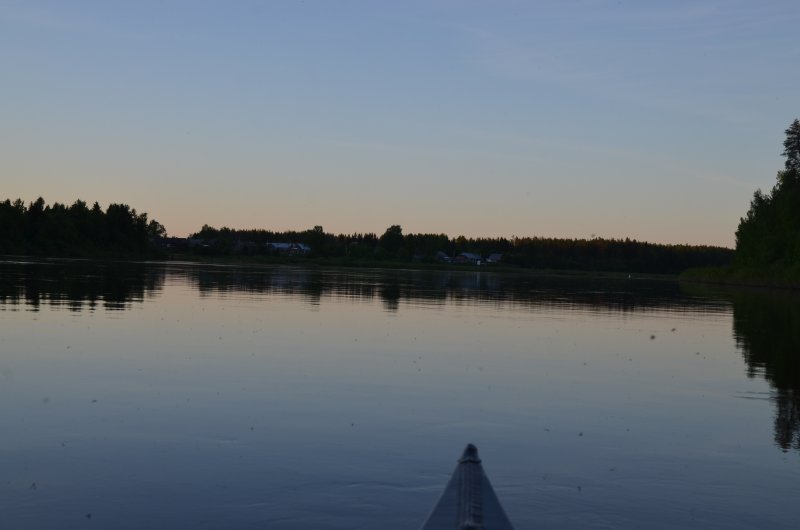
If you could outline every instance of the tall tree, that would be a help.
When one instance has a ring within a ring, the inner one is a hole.
[[[401,226],[399,225],[393,225],[388,228],[380,238],[380,246],[390,255],[396,255],[399,250],[403,247],[404,239]]]
[[[800,181],[800,120],[795,119],[788,129],[785,130],[786,138],[783,143],[784,151],[782,154],[786,157],[785,166],[785,176],[793,181]]]
[[[770,193],[755,192],[748,212],[740,221],[736,234],[736,259],[739,265],[761,269],[771,267],[793,274],[800,273],[800,210],[797,206],[800,201],[800,120],[795,119],[786,131],[786,138],[784,142],[785,169],[778,172],[777,182]]]

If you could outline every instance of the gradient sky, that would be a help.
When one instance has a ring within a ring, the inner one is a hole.
[[[186,235],[206,224],[239,228],[304,229],[320,224],[329,232],[382,231],[393,223],[407,231],[476,236],[628,237],[657,242],[733,245],[736,226],[756,188],[770,189],[780,168],[784,130],[800,113],[800,2],[784,1],[607,2],[603,1],[273,1],[46,2],[0,0],[0,198],[56,201],[125,202],[161,221],[172,235]]]

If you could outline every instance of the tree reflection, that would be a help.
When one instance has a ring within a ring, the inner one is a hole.
[[[25,303],[27,309],[38,310],[41,305],[64,306],[71,310],[93,309],[99,305],[107,309],[125,309],[149,296],[155,296],[161,291],[166,279],[194,286],[202,296],[233,294],[277,295],[303,298],[310,306],[318,306],[327,299],[346,299],[366,302],[379,299],[385,311],[396,312],[408,306],[489,304],[543,309],[565,307],[604,312],[626,312],[656,310],[714,311],[727,309],[727,304],[713,298],[687,295],[676,282],[616,277],[592,278],[583,276],[518,274],[496,274],[488,272],[357,269],[306,269],[287,267],[218,266],[201,264],[159,264],[60,260],[24,263],[7,261],[0,263],[0,306],[17,306]]]
[[[775,443],[785,451],[791,449],[800,450],[800,303],[793,294],[777,293],[737,293],[733,297],[734,307],[733,331],[737,345],[741,348],[747,367],[749,377],[763,376],[774,390],[773,399],[777,408],[775,416]]]
[[[92,310],[99,307],[109,310],[123,310],[162,290],[165,274],[164,269],[141,263],[98,262],[80,261],[58,261],[54,262],[4,263],[0,266],[0,307],[15,308],[23,304],[27,310],[37,311],[44,305],[55,307],[63,307],[71,311]]]
[[[582,276],[555,276],[524,274],[500,274],[477,272],[358,269],[332,269],[324,270],[281,267],[241,268],[200,266],[181,268],[170,268],[169,275],[182,275],[204,295],[215,293],[256,293],[262,296],[277,294],[303,297],[311,305],[318,305],[327,298],[369,301],[378,298],[387,312],[398,312],[404,305],[481,304],[489,303],[536,308],[572,307],[597,311],[626,312],[661,309],[700,311],[727,310],[728,304],[716,298],[688,296],[674,281],[628,279],[617,277],[593,278]]]
[[[379,292],[381,300],[383,301],[384,307],[388,312],[397,312],[399,309],[399,302],[401,297],[400,284],[396,278],[394,279],[390,279],[382,285]]]
[[[775,443],[784,450],[800,449],[800,302],[790,295],[763,292],[709,293],[668,281],[631,279],[616,277],[599,278],[480,272],[341,269],[330,270],[281,267],[237,267],[196,264],[160,264],[63,261],[0,262],[0,309],[38,311],[43,305],[75,311],[90,310],[100,307],[110,310],[124,310],[160,293],[166,281],[196,288],[201,296],[283,296],[305,301],[311,308],[335,299],[377,303],[384,311],[398,312],[418,306],[473,305],[516,307],[532,310],[567,309],[613,313],[660,311],[701,312],[728,312],[733,303],[733,333],[746,363],[749,377],[764,377],[772,387],[775,406]]]

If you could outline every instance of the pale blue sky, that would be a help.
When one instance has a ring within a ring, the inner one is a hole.
[[[793,1],[644,2],[568,1],[281,2],[165,1],[36,2],[0,0],[0,196],[27,200],[126,202],[163,222],[172,235],[185,235],[203,225],[303,230],[319,223],[331,232],[382,231],[391,224],[401,224],[405,231],[489,236],[628,237],[658,242],[733,245],[736,226],[756,188],[770,189],[784,161],[780,156],[784,128],[800,114],[800,3]]]

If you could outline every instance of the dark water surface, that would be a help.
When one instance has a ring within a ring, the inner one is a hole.
[[[467,273],[392,271],[336,271],[172,265],[4,261],[0,271],[0,529],[102,528],[106,529],[417,528],[436,501],[465,443],[476,443],[501,501],[518,529],[609,528],[800,528],[800,305],[794,295],[690,292],[674,283],[642,280],[595,280]]]

